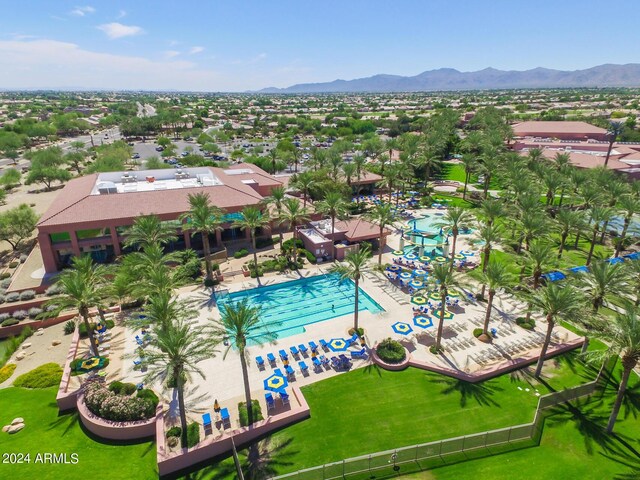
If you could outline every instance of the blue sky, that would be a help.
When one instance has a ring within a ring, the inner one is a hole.
[[[102,1],[22,1],[5,4],[0,22],[0,88],[48,88],[75,87],[110,89],[166,89],[212,91],[241,91],[272,86],[284,87],[296,83],[358,78],[379,73],[414,75],[429,69],[451,67],[465,72],[489,67],[520,70],[541,66],[560,69],[581,69],[605,63],[639,63],[640,31],[636,25],[640,7],[638,0],[621,0],[613,7],[602,0],[384,0],[312,0]]]

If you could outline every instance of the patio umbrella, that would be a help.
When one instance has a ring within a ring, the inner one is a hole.
[[[401,267],[398,265],[391,265],[387,267],[386,270],[393,272],[396,272],[401,271]]]
[[[100,361],[100,357],[92,357],[82,362],[81,367],[82,368],[88,370],[90,370],[95,367],[99,365]]]
[[[439,263],[443,263],[447,261],[447,259],[445,257],[439,256],[433,260]]]
[[[444,314],[444,319],[446,320],[450,320],[454,318],[454,314],[451,312],[445,309]],[[435,315],[438,319],[440,316],[440,309],[434,309],[433,311],[434,317]]]
[[[407,272],[403,272],[398,275],[401,279],[406,280],[410,280],[412,277],[411,273]]]
[[[412,332],[413,330],[409,324],[404,322],[396,322],[396,323],[392,325],[392,330],[393,329],[395,333],[400,333],[398,334],[406,335]]]
[[[438,301],[441,300],[441,296],[439,292],[435,291],[431,292],[430,292],[428,296],[430,299]]]
[[[459,253],[454,255],[454,259],[461,260],[461,259],[465,259],[467,257],[461,253]]]
[[[431,258],[428,256],[424,255],[419,257],[420,262],[427,263],[431,261]]]
[[[411,303],[418,305],[424,305],[428,303],[428,300],[423,296],[415,296],[411,298]]]
[[[448,298],[460,298],[460,294],[459,293],[450,291],[449,293],[448,291]]]
[[[335,338],[330,340],[327,344],[330,350],[335,352],[338,351],[344,351],[346,350],[348,345],[346,341],[344,339],[340,338]]]
[[[413,274],[416,277],[423,277],[427,275],[428,273],[426,270],[422,269],[418,269],[414,271]]]
[[[419,316],[414,317],[413,321],[414,325],[418,326],[422,328],[427,328],[433,326],[433,320],[429,317],[423,315],[419,315]]]
[[[467,250],[463,250],[459,253],[466,257],[473,256],[474,256],[474,252]]]
[[[396,256],[400,256],[404,255],[404,251],[400,250],[395,250],[391,253]]]
[[[424,285],[425,284],[421,281],[417,280],[411,280],[408,285],[413,288],[416,289],[422,288]]]
[[[418,256],[414,253],[408,253],[410,254],[406,254],[405,257],[408,260],[417,260],[418,258]]]
[[[284,388],[288,387],[288,382],[286,378],[277,374],[273,374],[273,375],[264,380],[264,389],[267,390],[277,392]]]
[[[624,262],[624,259],[620,257],[615,257],[607,260],[608,263],[613,265],[614,264],[620,263]]]

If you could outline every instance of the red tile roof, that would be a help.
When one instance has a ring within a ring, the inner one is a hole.
[[[525,135],[547,135],[552,136],[557,133],[596,134],[601,135],[606,133],[606,129],[600,128],[589,124],[585,122],[575,121],[528,121],[513,125],[513,131],[516,136]]]
[[[336,221],[335,226],[335,231],[345,232],[345,237],[350,241],[355,242],[369,239],[378,238],[380,230],[378,225],[359,217],[343,221]],[[385,228],[385,236],[392,232],[387,228]]]

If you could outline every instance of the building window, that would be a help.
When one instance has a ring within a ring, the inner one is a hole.
[[[59,243],[70,242],[70,234],[67,232],[59,232],[57,233],[52,233],[49,235],[50,239],[53,244]]]
[[[110,228],[105,228],[103,229],[90,229],[80,230],[76,231],[76,233],[78,240],[97,238],[108,236],[110,236]]]

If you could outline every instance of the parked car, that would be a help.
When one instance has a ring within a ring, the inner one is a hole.
[[[156,151],[161,152],[165,149],[161,146],[159,146],[155,148]]]
[[[133,154],[131,158],[134,159],[139,159],[140,157],[141,156],[137,153]]]
[[[183,151],[181,154],[182,157],[185,157],[189,155],[189,152]]]

